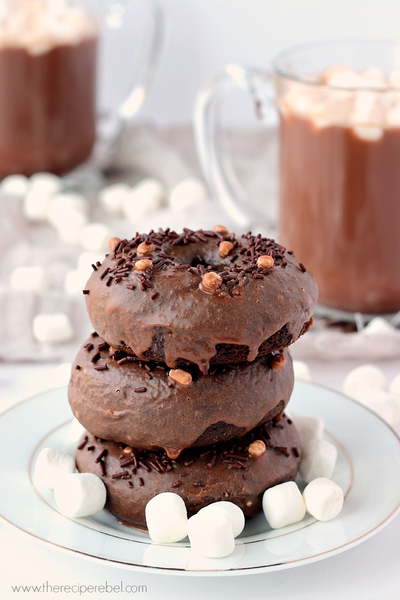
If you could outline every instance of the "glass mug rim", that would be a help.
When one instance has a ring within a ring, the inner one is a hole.
[[[318,81],[285,66],[284,61],[291,57],[299,56],[303,53],[326,49],[343,48],[348,47],[354,49],[362,48],[367,46],[371,48],[376,47],[391,49],[399,53],[399,64],[398,68],[400,71],[400,40],[384,38],[340,38],[314,42],[298,44],[288,47],[277,54],[271,62],[271,72],[276,75],[284,79],[316,89],[328,89],[334,91],[345,92],[364,91],[372,91],[379,94],[393,93],[400,92],[400,88],[389,85],[385,87],[379,88],[371,86],[360,86],[356,88],[350,86],[338,85],[333,86],[326,82]],[[335,66],[333,63],[325,65],[325,69]]]

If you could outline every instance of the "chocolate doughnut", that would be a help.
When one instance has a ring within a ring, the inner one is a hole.
[[[68,394],[73,413],[82,424],[94,434],[101,438],[125,443],[141,449],[165,449],[170,458],[176,458],[183,449],[192,446],[201,446],[225,441],[242,435],[265,421],[280,417],[290,397],[293,387],[293,372],[291,358],[286,350],[283,355],[283,366],[278,370],[270,365],[281,355],[271,355],[236,365],[212,367],[207,375],[203,375],[196,367],[182,373],[189,379],[189,385],[184,386],[170,378],[168,368],[158,363],[144,363],[122,352],[112,353],[102,338],[96,336],[88,339],[81,347],[73,364]]]
[[[287,346],[309,328],[317,298],[317,285],[314,279],[290,252],[272,240],[249,234],[238,238],[222,229],[222,231],[192,231],[187,229],[180,235],[168,230],[139,235],[129,241],[114,239],[113,249],[101,264],[97,263],[84,291],[89,315],[94,328],[114,349],[122,349],[144,360],[153,360],[165,363],[172,368],[194,362],[205,374],[211,364],[252,361],[258,356],[267,354]]]
[[[218,445],[184,450],[177,460],[169,460],[165,453],[140,451],[113,442],[101,440],[86,432],[75,455],[79,472],[90,472],[102,477],[107,489],[106,508],[119,520],[131,526],[146,528],[145,506],[154,495],[167,491],[175,492],[184,499],[189,517],[208,504],[221,500],[231,501],[239,506],[247,517],[253,517],[261,511],[262,495],[266,489],[283,482],[295,479],[300,458],[300,442],[296,429],[289,419],[284,416],[278,423],[270,422],[253,430],[240,439]],[[265,451],[261,456],[251,455],[249,446],[254,440],[261,441],[256,449],[265,445]]]

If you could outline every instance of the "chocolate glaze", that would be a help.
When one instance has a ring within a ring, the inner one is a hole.
[[[263,342],[285,327],[291,343],[297,339],[312,316],[317,298],[317,285],[312,275],[305,271],[295,258],[272,240],[249,235],[237,239],[231,233],[223,237],[235,245],[233,252],[226,259],[219,256],[218,247],[223,236],[210,232],[191,232],[185,229],[187,238],[171,232],[138,236],[130,242],[124,240],[93,273],[85,288],[90,292],[85,295],[89,316],[94,328],[113,347],[126,349],[142,359],[149,359],[148,350],[157,348],[157,358],[172,368],[183,360],[193,363],[206,372],[219,344],[245,347],[246,360],[253,362]],[[157,263],[162,255],[167,256],[166,263],[147,272],[149,287],[143,285],[143,275],[132,269],[132,261],[137,260],[136,250],[139,243],[147,239],[156,245],[155,251],[146,257]],[[201,288],[202,271],[208,266],[223,276],[223,284],[216,293],[206,293]],[[267,253],[275,258],[275,266],[266,270],[257,267],[257,256]],[[191,265],[191,270],[175,268],[181,264]],[[197,234],[206,237],[207,241],[196,239]],[[127,267],[126,271],[120,276],[117,270]],[[152,300],[153,293],[159,294]]]
[[[242,435],[261,423],[274,417],[279,418],[289,400],[293,387],[293,369],[289,353],[285,350],[286,364],[279,370],[273,370],[270,365],[272,356],[258,358],[251,363],[245,362],[235,368],[227,367],[216,367],[207,375],[201,374],[197,368],[192,369],[192,383],[187,388],[171,382],[168,375],[169,370],[151,363],[144,365],[138,361],[124,363],[124,354],[118,353],[114,358],[110,357],[108,347],[100,337],[88,339],[82,346],[73,364],[68,394],[72,410],[77,419],[93,433],[101,438],[122,442],[140,449],[165,449],[170,457],[177,457],[182,450],[191,446],[201,446],[226,440]],[[134,392],[144,387],[146,392]]]
[[[125,524],[141,528],[146,528],[145,513],[145,505],[155,495],[166,491],[178,493],[185,502],[189,517],[210,503],[222,500],[230,501],[238,505],[243,511],[246,517],[252,517],[261,512],[262,495],[266,489],[283,482],[295,479],[300,458],[300,440],[293,424],[284,416],[277,427],[271,422],[247,434],[243,438],[219,445],[198,449],[186,449],[176,461],[168,461],[163,453],[132,452],[147,465],[157,459],[161,462],[165,459],[164,465],[170,464],[169,471],[157,472],[152,466],[148,472],[142,467],[135,468],[132,464],[125,467],[120,466],[132,455],[123,453],[124,445],[98,439],[88,433],[88,441],[82,449],[76,451],[77,466],[80,472],[92,472],[101,477],[101,466],[94,461],[103,449],[108,451],[103,460],[106,473],[102,478],[107,488],[107,509]],[[267,451],[259,458],[252,457],[247,450],[249,443],[262,437],[267,440]],[[228,452],[244,460],[229,459],[238,466],[232,468],[226,461]],[[112,479],[118,473],[127,473],[124,479]],[[288,449],[286,453],[272,448]],[[142,478],[143,485],[139,485],[139,478]],[[93,451],[86,450],[94,445]],[[129,482],[134,487],[128,487]]]

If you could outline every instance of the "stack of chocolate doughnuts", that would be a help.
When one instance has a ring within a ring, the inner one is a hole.
[[[89,316],[95,331],[80,349],[73,365],[69,389],[69,400],[74,414],[87,430],[75,454],[80,472],[92,472],[102,477],[107,489],[107,509],[121,521],[137,527],[145,527],[145,505],[155,494],[172,490],[184,498],[190,516],[212,501],[229,500],[241,507],[247,517],[253,516],[261,510],[262,493],[269,487],[295,478],[301,454],[300,442],[294,426],[283,414],[293,388],[293,367],[287,347],[309,328],[317,298],[317,286],[314,279],[290,252],[272,240],[251,233],[238,237],[217,225],[210,231],[185,229],[180,235],[168,229],[136,236],[131,240],[110,239],[110,252],[102,263],[97,263],[84,291]]]

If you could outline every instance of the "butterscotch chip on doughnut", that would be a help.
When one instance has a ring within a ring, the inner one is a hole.
[[[228,241],[224,241],[220,243],[219,248],[219,254],[221,258],[226,258],[235,246],[230,242]]]
[[[151,260],[147,259],[141,259],[135,263],[135,270],[138,271],[144,271],[148,268],[152,267],[153,266],[153,262]]]
[[[185,386],[189,386],[192,382],[192,377],[190,373],[181,369],[172,369],[169,373],[169,378],[180,385]]]
[[[209,272],[204,274],[201,281],[201,289],[206,292],[210,293],[214,293],[220,288],[222,284],[222,280],[221,276],[214,272]]]
[[[254,457],[258,457],[262,456],[265,452],[266,451],[266,447],[265,443],[261,440],[254,440],[249,446],[248,451],[250,455]]]
[[[218,232],[222,234],[222,235],[226,235],[229,233],[228,229],[224,226],[220,225],[216,225],[212,227],[212,231]]]
[[[108,246],[112,253],[121,241],[121,239],[117,237],[114,237],[109,240],[108,245]]]
[[[149,254],[155,251],[155,247],[152,243],[146,242],[142,242],[137,248],[137,253],[143,255]]]
[[[270,268],[274,266],[274,260],[272,256],[267,255],[263,255],[258,257],[257,261],[257,265],[265,269]]]
[[[274,356],[271,362],[271,366],[273,370],[278,370],[282,368],[286,363],[286,358],[284,354],[279,354]]]

